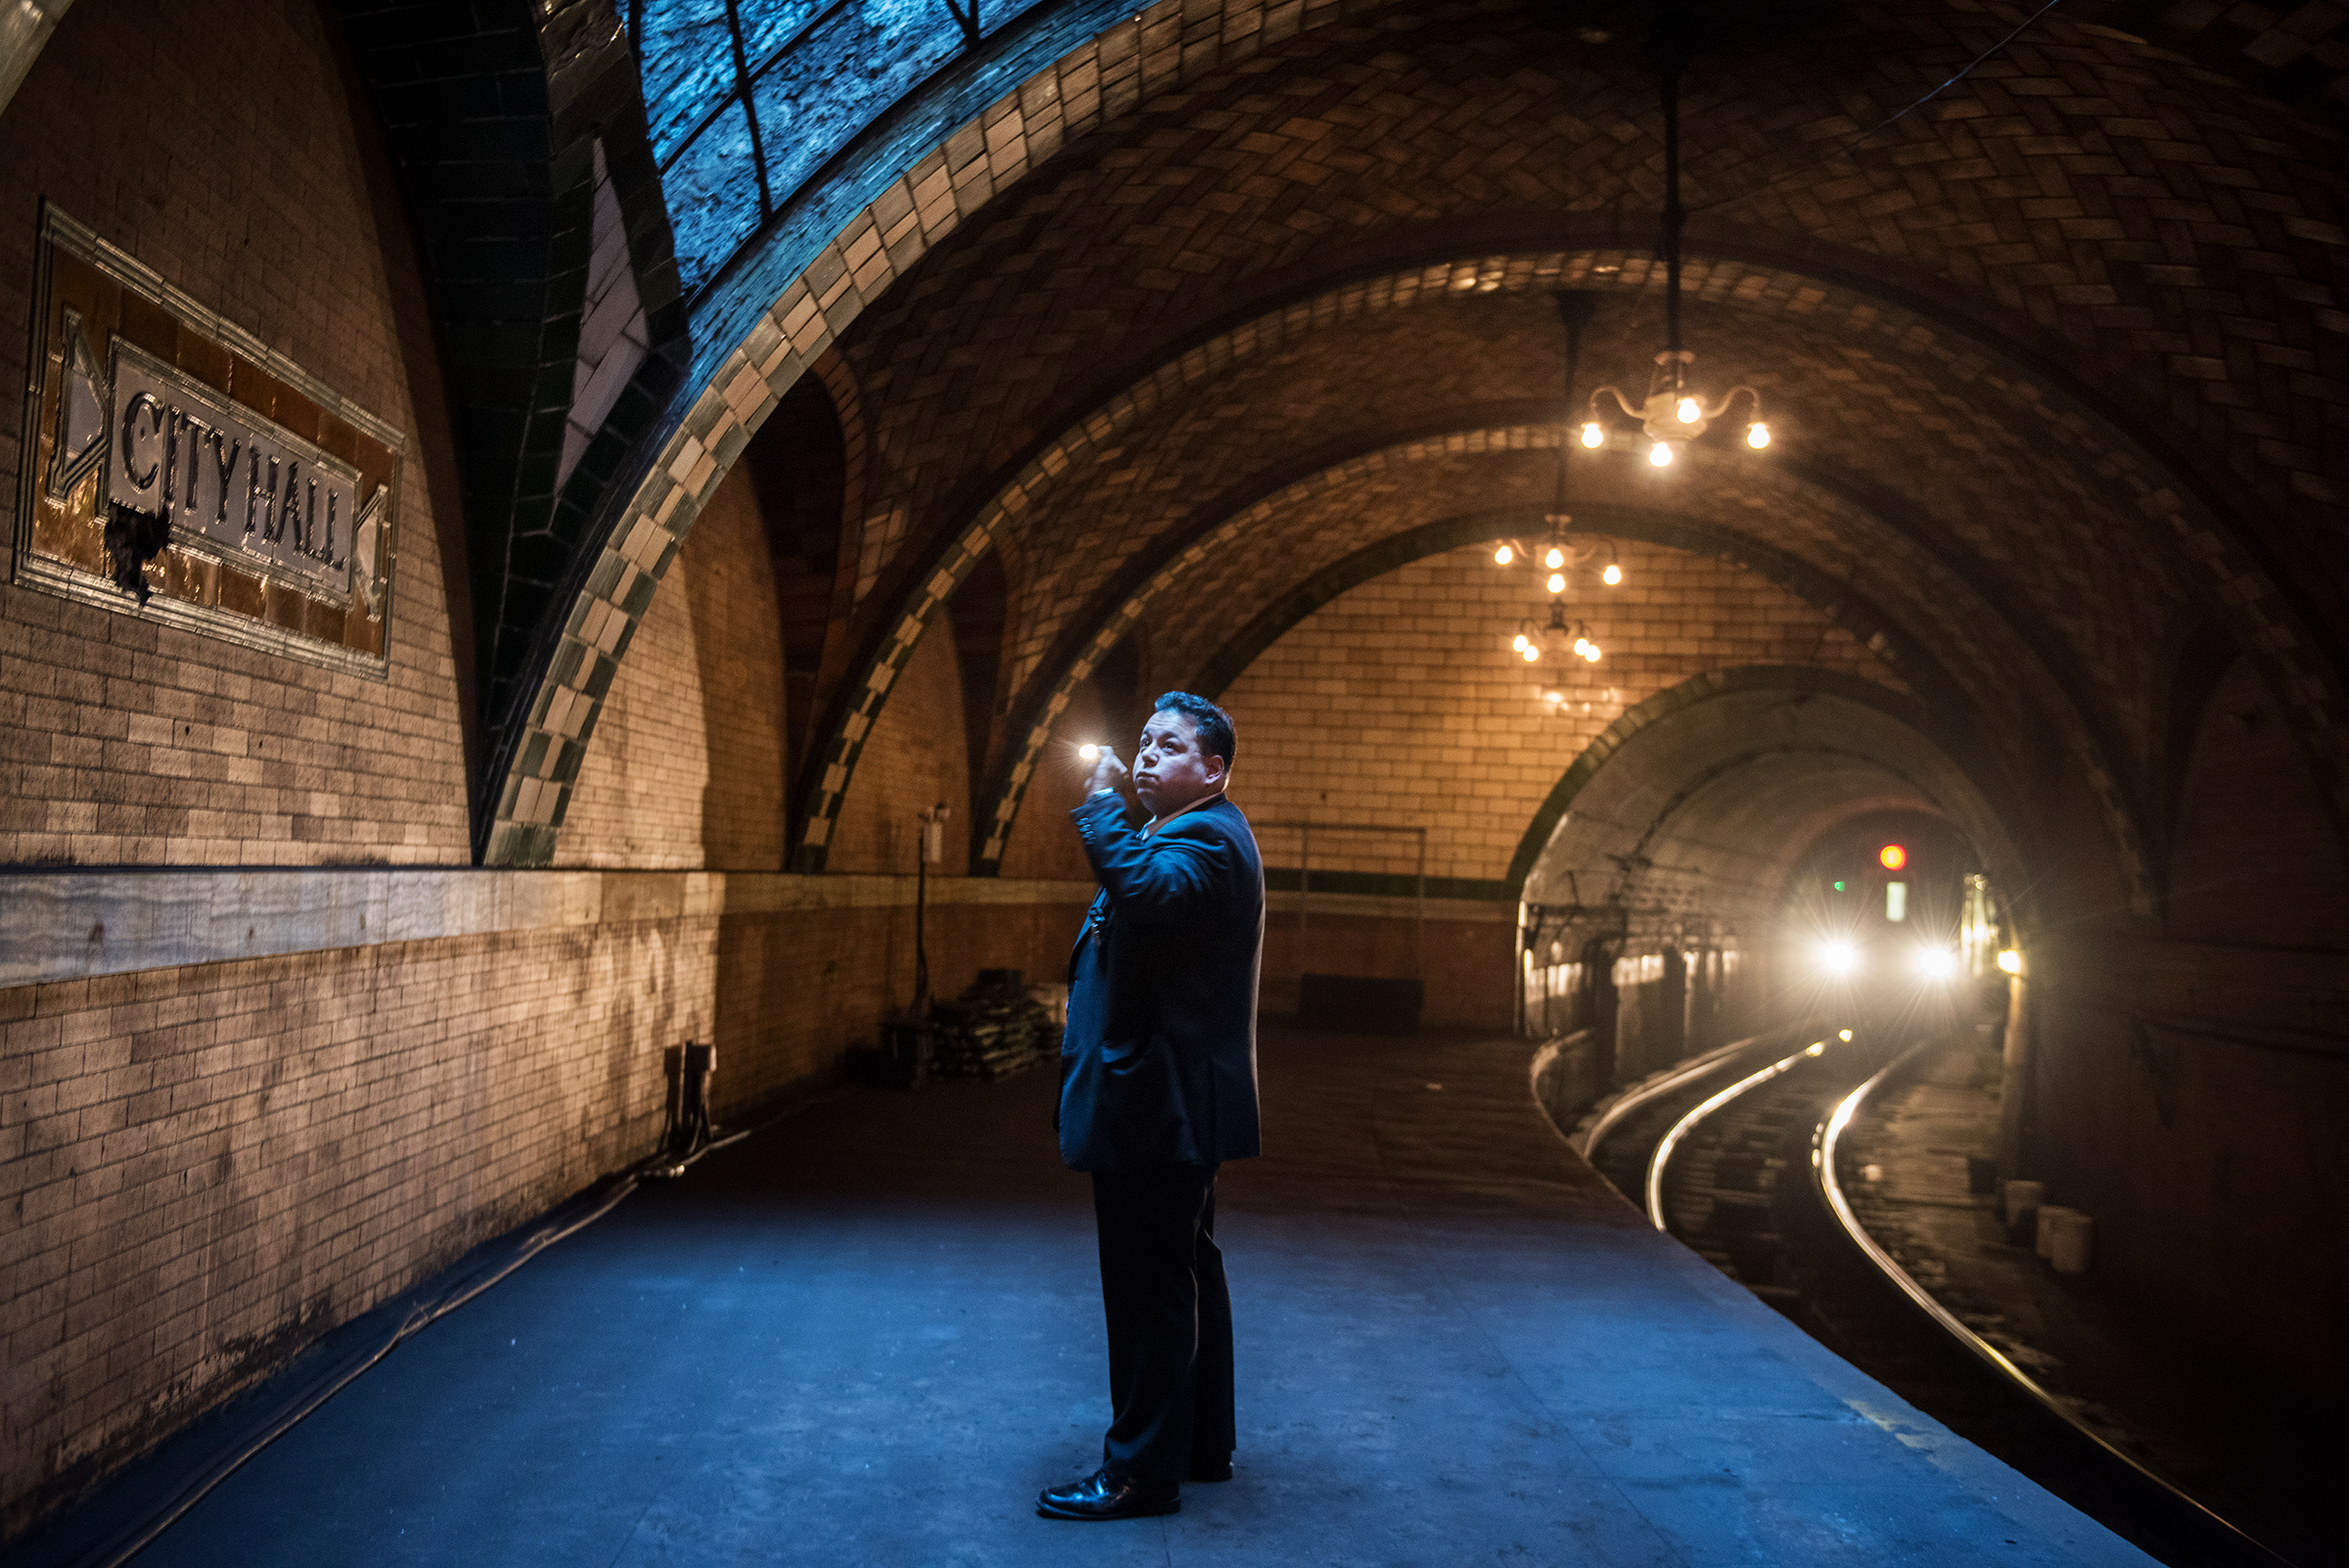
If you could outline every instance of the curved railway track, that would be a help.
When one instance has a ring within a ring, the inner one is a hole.
[[[1814,1027],[1740,1041],[1635,1086],[1579,1127],[1573,1140],[1608,1180],[1667,1230],[1829,1348],[1931,1415],[2173,1568],[2292,1568],[2282,1558],[2161,1479],[2085,1426],[2024,1371],[1942,1308],[1860,1226],[1834,1171],[1837,1140],[1869,1096],[1904,1060],[1930,1046]]]

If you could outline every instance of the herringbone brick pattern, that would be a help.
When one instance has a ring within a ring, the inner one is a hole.
[[[2339,714],[2306,651],[2295,652],[2277,595],[2189,496],[2141,432],[2115,428],[1983,344],[1972,320],[1933,320],[1882,300],[1791,274],[1724,262],[1692,269],[1691,292],[1725,307],[1699,338],[1727,381],[1741,367],[1770,391],[1791,445],[1809,454],[1804,470],[1868,499],[1860,515],[1891,509],[1950,542],[1972,583],[1964,595],[1922,601],[1937,631],[1982,612],[1983,589],[1992,589],[1989,613],[2016,621],[2059,683],[2093,689],[2097,724],[2122,750],[2099,769],[2130,774],[2149,764],[2150,716],[2161,703],[2158,650],[2180,604],[2197,595],[2242,607],[2243,640],[2276,656],[2317,728],[2337,728]],[[1376,418],[1458,394],[1461,343],[1428,342],[1425,352],[1379,355],[1381,331],[1351,323],[1350,398],[1335,400],[1349,417],[1325,417],[1339,373],[1329,364],[1298,366],[1297,339],[1394,288],[1380,283],[1263,317],[1169,360],[1079,418],[1030,461],[942,558],[950,562],[994,540],[1022,563],[1015,669],[1025,674],[1087,640],[1068,628],[1103,624],[1116,607],[1090,602],[1125,565],[1205,525],[1189,509],[1200,497],[1227,495],[1232,470],[1303,450],[1328,450]],[[890,509],[893,532],[906,534],[926,496],[949,492],[977,451],[990,451],[988,421],[1024,403],[1018,378],[1040,373],[1064,385],[1082,376],[1096,355],[1068,364],[1061,338],[1096,343],[1146,330],[1165,313],[1138,308],[1004,309],[1007,300],[1079,283],[1052,255],[1095,252],[1068,238],[1068,222],[1102,224],[1103,183],[1118,180],[1154,220],[1136,226],[1142,243],[1167,244],[1167,190],[1204,183],[1199,165],[1212,163],[1217,181],[1253,189],[1233,172],[1279,140],[1272,132],[1231,133],[1245,113],[1201,114],[1192,99],[1189,139],[1166,128],[1127,154],[1062,176],[1059,197],[1035,199],[983,235],[975,226],[927,263],[895,321],[886,309],[859,326],[847,351],[869,371],[881,404],[874,492],[907,497]],[[1808,203],[1797,231],[1832,231],[1840,208],[1799,182],[1772,184],[1755,169],[1785,165],[1791,156],[1765,136],[1717,149],[1709,177],[1726,190],[1761,185],[1752,203]],[[2118,219],[2072,222],[2058,204],[2011,234],[1995,223],[1969,235],[1970,254],[1995,255],[1994,242],[2049,245],[2070,254],[2129,227]],[[2048,284],[2025,338],[2055,317],[2048,302],[2073,309],[2096,302],[2049,265],[2013,275]],[[1479,390],[1540,395],[1509,353],[1484,344],[1475,364],[1489,373]],[[1902,218],[1940,237],[1927,246],[1911,239],[1902,266],[1923,258],[1948,271],[1963,224]],[[1562,274],[1539,263],[1497,261],[1469,290],[1505,290]],[[1611,282],[1585,273],[1573,281],[1614,288],[1651,286],[1642,257],[1614,255]],[[1954,215],[1982,215],[1976,173],[1960,160],[1943,172],[1968,199]],[[1810,342],[1791,344],[1751,319],[1773,310],[1809,323]],[[2122,318],[2075,309],[2063,328],[2091,346],[2111,337],[2093,328]],[[1607,168],[1606,147],[1588,137],[1575,170],[1586,181]],[[1206,141],[1213,129],[1218,159],[1193,151],[1191,178],[1178,182],[1162,166]],[[1460,89],[1461,102],[1481,99],[1503,120],[1516,100],[1487,82],[1488,92]],[[1832,142],[1842,121],[1831,115],[1803,123],[1806,138]],[[2065,153],[2067,176],[2107,177],[2113,170]],[[1970,137],[2004,132],[1959,112],[1949,118]],[[1103,284],[1108,297],[1142,286],[1147,267]],[[1879,554],[1864,537],[1837,553],[1872,562]],[[941,325],[967,299],[972,316],[960,330]],[[2090,53],[2135,45],[2098,36],[2082,45]],[[2011,288],[1975,305],[2026,303]],[[1267,269],[1272,260],[1235,242],[1229,249]],[[1912,149],[1900,159],[1912,184],[1922,178]],[[1616,123],[1623,147],[1639,139],[1629,117]],[[2324,487],[2306,471],[2293,483],[2311,496]],[[1323,151],[1342,133],[1333,127],[1310,139]],[[1094,181],[1082,202],[1065,193],[1080,180]],[[1151,166],[1159,169],[1146,197],[1134,189]],[[2325,419],[2321,399],[2298,410],[2303,418]],[[1636,188],[1638,167],[1618,168],[1627,188]],[[928,354],[908,381],[905,354]],[[2284,161],[2290,174],[2310,184],[2311,169]],[[1536,155],[1515,144],[1508,155],[1532,163]],[[2091,111],[2067,99],[2061,112],[2077,116]],[[958,365],[989,384],[957,382]],[[1192,213],[1193,226],[1216,222],[1214,212]],[[1265,537],[1257,556],[1284,551]],[[2261,150],[2272,165],[2281,143]],[[1413,168],[1407,149],[1391,161]],[[2066,69],[2083,69],[2077,47]],[[1983,263],[2004,278],[2004,261]]]
[[[1955,91],[1854,149],[1853,139],[2012,24],[1987,13],[1919,2],[1836,15],[1690,78],[1691,287],[1720,299],[1707,363],[1752,362],[1812,445],[1787,462],[1852,518],[1900,512],[1939,537],[1937,577],[1967,592],[1914,595],[1948,623],[1982,605],[2033,649],[2028,682],[2078,689],[2103,792],[2124,823],[2159,692],[2148,654],[2178,604],[2220,602],[2320,737],[2338,730],[2338,683],[2302,633],[2333,588],[2326,538],[2339,494],[2326,455],[2342,420],[2337,192],[2328,131],[2126,35],[2050,19]],[[1186,63],[1078,137],[1020,134],[1016,165],[902,255],[872,246],[869,287],[849,254],[809,271],[811,300],[856,286],[813,324],[854,372],[872,439],[859,530],[862,653],[840,669],[847,703],[802,843],[820,857],[866,731],[931,614],[981,551],[1001,547],[1024,602],[1010,644],[1035,681],[1125,609],[1093,602],[1206,521],[1165,502],[1229,492],[1257,452],[1339,456],[1382,411],[1440,402],[1451,361],[1398,358],[1331,399],[1332,366],[1304,367],[1292,409],[1273,353],[1246,367],[1299,283],[1397,250],[1462,249],[1462,235],[1580,226],[1622,235],[1612,252],[1585,251],[1579,279],[1616,290],[1651,287],[1639,249],[1659,191],[1651,85],[1627,48],[1585,42],[1526,9],[1385,7],[1374,22],[1327,13],[1279,37],[1200,17],[1221,64]],[[551,743],[522,767],[518,825],[552,811],[570,750]],[[1809,317],[1824,351],[1796,356],[1746,317]],[[1062,544],[1051,541],[1057,468],[1074,468]],[[1047,109],[1048,93],[1004,100],[1001,124]],[[1884,553],[1865,530],[1834,553],[1872,562]],[[1742,259],[1773,254],[1818,257],[1825,273]],[[1207,342],[1192,324],[1219,317],[1251,323]],[[561,681],[596,685],[603,663],[584,659]],[[974,128],[966,155],[1014,144]],[[2298,565],[2281,580],[2258,565],[2262,553]],[[1775,541],[1806,525],[1778,517],[1761,536]],[[1170,399],[1190,424],[1149,424]],[[1051,92],[1089,79],[1064,62]]]

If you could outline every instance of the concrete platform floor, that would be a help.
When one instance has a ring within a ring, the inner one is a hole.
[[[1241,1438],[1233,1483],[1187,1488],[1178,1516],[1099,1526],[1037,1519],[1033,1495],[1096,1463],[1106,1382],[1087,1184],[1056,1163],[1047,1075],[831,1100],[706,1161],[679,1182],[646,1191],[416,1338],[232,1477],[140,1558],[142,1568],[186,1564],[2146,1564],[2144,1556],[1860,1375],[1641,1220],[1568,1152],[1533,1105],[1518,1042],[1384,1041],[1268,1033],[1262,1047],[1268,1157],[1226,1169],[1219,1214],[1236,1300]]]

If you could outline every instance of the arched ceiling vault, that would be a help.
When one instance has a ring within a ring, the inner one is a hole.
[[[1886,595],[1971,669],[2009,671],[1986,700],[2010,704],[2020,669],[2035,669],[2059,711],[2072,690],[2095,689],[2104,704],[2070,715],[2124,855],[2135,861],[2143,833],[2135,807],[2151,678],[2147,669],[2110,669],[2134,651],[2148,663],[2183,591],[2122,543],[2134,526],[2109,490],[2176,507],[2144,457],[1971,344],[1945,345],[1907,312],[1801,278],[1722,262],[1694,267],[1695,320],[1722,378],[1764,385],[1785,443],[1773,460],[1704,455],[1673,478],[1677,504],[1727,508],[1760,537],[1809,530],[1821,565],[1863,582],[1905,557],[1911,569]],[[1341,507],[1353,537],[1318,535],[1296,503],[1398,461],[1439,456],[1422,440],[1359,453],[1266,494],[1262,472],[1314,438],[1469,407],[1558,410],[1559,335],[1542,293],[1576,284],[1624,295],[1586,359],[1636,370],[1655,330],[1640,308],[1651,269],[1637,256],[1606,253],[1486,259],[1328,291],[1222,333],[1169,362],[1045,442],[948,548],[958,560],[1015,539],[1023,562],[1009,664],[1014,726],[998,746],[995,847],[1048,727],[1073,689],[1170,576],[1189,572],[1185,600],[1230,608],[1274,578],[1263,563],[1362,547],[1390,523],[1389,508],[1350,495]],[[1656,501],[1653,479],[1614,454],[1578,465],[1575,495]],[[1432,368],[1368,409],[1359,394],[1366,368],[1383,360]],[[1548,444],[1545,426],[1443,435],[1483,452]],[[1547,493],[1548,460],[1525,466],[1494,498],[1524,504]],[[2039,537],[2013,542],[1981,523],[2054,513]],[[1976,627],[1985,604],[2021,641],[1982,648]],[[1819,528],[1821,493],[1834,497],[1849,526]],[[908,647],[918,617],[903,613],[887,646]],[[1410,482],[1455,499],[1456,475]],[[2012,397],[2007,407],[1980,401],[1984,383]],[[807,814],[818,832],[828,804],[819,794]],[[1815,393],[1789,410],[1788,386]],[[925,569],[923,599],[941,596]],[[1831,457],[1785,459],[1806,448]]]
[[[1237,512],[1221,514],[1199,537],[1174,541],[1095,595],[1096,614],[1080,617],[1008,710],[1007,746],[990,782],[978,855],[983,865],[996,856],[1056,720],[1097,661],[1136,623],[1171,626],[1176,636],[1151,648],[1152,675],[1178,680],[1212,660],[1210,635],[1248,626],[1251,611],[1325,560],[1394,568],[1414,551],[1537,530],[1554,469],[1554,428],[1543,426],[1457,432],[1365,454],[1285,485]],[[2134,867],[2142,854],[2142,825],[2126,794],[2126,764],[2072,697],[2066,669],[2046,668],[1996,603],[1984,600],[1899,526],[1862,514],[1840,519],[1859,546],[1911,558],[1902,591],[1888,605],[1871,598],[1878,574],[1826,567],[1759,538],[1751,520],[1732,511],[1720,523],[1683,493],[1647,484],[1634,463],[1620,461],[1594,483],[1577,484],[1578,525],[1596,534],[1649,539],[1736,561],[1813,603],[1878,651],[1955,725],[1985,725],[1997,714],[2000,731],[2062,735],[2102,797],[2117,850]],[[1453,518],[1409,527],[1419,516],[1463,496],[1515,501],[1471,523]],[[1836,499],[1781,484],[1777,503],[1788,513],[1834,515]],[[1170,605],[1217,607],[1211,616],[1171,613]],[[2005,765],[2027,773],[2032,759],[2008,753]]]
[[[1917,514],[1911,539],[1950,538],[1940,565],[2034,613],[2010,618],[2064,690],[2087,670],[2101,701],[2086,720],[2122,776],[2097,785],[2110,798],[2148,761],[2154,654],[2180,602],[2199,587],[2246,611],[2240,639],[2253,648],[2277,649],[2275,595],[2238,591],[2257,568],[2206,546],[2215,535],[2208,511],[2181,498],[2178,475],[2060,386],[2048,388],[1997,351],[1886,300],[1778,269],[1701,259],[1690,269],[1696,328],[1723,384],[1745,378],[1769,389],[1786,450],[1828,450],[1836,461],[1778,459],[1875,513]],[[1023,556],[1055,572],[1023,574],[1023,643],[1009,650],[1015,674],[1031,675],[1057,640],[1059,684],[1083,675],[1071,660],[1128,607],[1077,610],[1127,561],[1195,548],[1180,525],[1212,531],[1184,502],[1249,454],[1278,458],[1349,422],[1326,417],[1332,403],[1395,419],[1399,407],[1462,405],[1474,382],[1557,407],[1557,332],[1533,294],[1561,286],[1649,294],[1657,282],[1644,258],[1621,251],[1492,258],[1368,280],[1267,312],[1193,346],[1044,441],[947,550],[971,555],[994,538],[1018,538]],[[1515,319],[1497,310],[1482,334],[1454,323],[1417,336],[1389,327],[1403,305],[1470,308],[1514,295]],[[1388,358],[1445,370],[1376,401],[1361,397],[1362,362],[1385,340],[1403,340]],[[1612,360],[1635,374],[1654,330],[1635,310],[1619,316]],[[2172,532],[2167,562],[2141,547],[2148,517]],[[2199,550],[2215,584],[2193,581],[2179,542]],[[1853,565],[1880,559],[1865,539],[1843,539]],[[1925,614],[1947,621],[1950,598],[1924,594]],[[2337,703],[2325,703],[2316,730],[2336,728]],[[901,549],[909,570],[928,556],[913,540]],[[806,801],[812,829],[827,806],[820,794]],[[1336,344],[1313,378],[1313,345]],[[2325,681],[2283,681],[2312,699]],[[2285,675],[2304,674],[2312,650],[2302,649]],[[1261,538],[1254,554],[1280,553],[1280,540]],[[902,620],[884,645],[906,646]],[[1276,402],[1250,381],[1277,385]]]
[[[1784,441],[1759,465],[1713,453],[1681,475],[1670,508],[1849,580],[1952,666],[2076,688],[2123,783],[2147,750],[2140,715],[2159,709],[2151,652],[2183,604],[2220,604],[2318,745],[2340,743],[2336,441],[2343,261],[2329,133],[2141,43],[2050,19],[1950,97],[1847,159],[1818,156],[1930,84],[1927,63],[1980,52],[1986,15],[1914,0],[1905,5],[1810,7],[1804,24],[1689,78],[1690,331],[1700,381],[1761,385]],[[1635,380],[1658,334],[1648,246],[1659,175],[1651,80],[1625,49],[1585,44],[1565,11],[1401,5],[1265,44],[1242,64],[1206,69],[1010,181],[831,330],[873,422],[858,641],[801,794],[804,864],[821,864],[820,826],[897,666],[975,555],[1005,540],[1023,691],[1047,690],[1128,606],[1112,588],[1146,562],[1178,559],[1306,464],[1389,448],[1399,431],[1504,429],[1558,392],[1559,332],[1539,295],[1565,285],[1602,294],[1585,379]],[[1191,561],[1285,592],[1339,556],[1434,519],[1364,490],[1351,536],[1294,507]],[[1497,452],[1453,475],[1445,513],[1541,502],[1540,458]],[[1593,498],[1653,506],[1654,492],[1604,494],[1629,480],[1582,464]],[[1239,597],[1202,655],[1262,611]],[[1935,540],[1908,569],[1902,533]]]

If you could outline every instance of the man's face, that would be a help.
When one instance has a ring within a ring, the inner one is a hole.
[[[1226,769],[1222,759],[1202,755],[1193,725],[1185,715],[1170,711],[1155,713],[1143,730],[1136,749],[1132,779],[1135,795],[1154,817],[1163,817],[1220,790]]]

